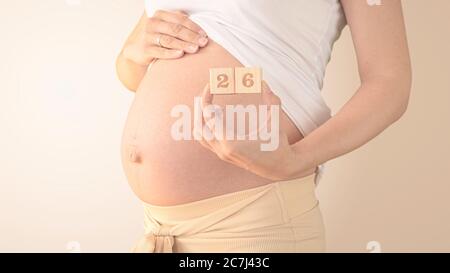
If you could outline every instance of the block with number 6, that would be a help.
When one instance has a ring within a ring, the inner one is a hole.
[[[235,67],[235,85],[236,93],[261,93],[262,85],[262,72],[261,68]]]
[[[211,68],[210,71],[210,90],[211,94],[233,94],[235,89],[234,74],[234,69],[232,68]]]

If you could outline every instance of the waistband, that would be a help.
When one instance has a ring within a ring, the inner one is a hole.
[[[240,191],[229,193],[200,200],[178,205],[160,206],[144,203],[144,208],[146,212],[159,221],[166,223],[174,223],[200,217],[245,199],[251,196],[254,196],[259,193],[258,197],[268,191],[268,189],[275,188],[279,188],[282,197],[288,205],[297,202],[304,200],[305,203],[311,203],[308,199],[309,194],[315,190],[315,183],[314,183],[317,173],[312,174],[298,179],[280,181]],[[304,199],[299,200],[300,197]],[[296,204],[297,206],[301,204]]]
[[[318,203],[315,194],[315,181],[317,173],[312,174],[298,179],[274,182],[266,185],[212,197],[196,201],[178,205],[164,206],[158,206],[144,203],[145,221],[144,220],[146,234],[144,238],[140,241],[133,251],[136,252],[171,252],[174,242],[174,236],[187,236],[202,232],[202,231],[223,220],[246,207],[250,204],[266,195],[267,200],[279,200],[282,207],[281,210],[285,219],[299,215],[314,207]]]

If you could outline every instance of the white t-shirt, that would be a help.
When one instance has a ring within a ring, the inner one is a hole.
[[[321,125],[331,117],[331,111],[321,96],[321,92],[326,66],[330,59],[333,44],[338,38],[346,23],[340,0],[183,0],[145,0],[147,15],[152,16],[156,10],[182,10],[190,15],[190,19],[199,25],[207,33],[210,38],[222,46],[245,66],[254,66],[263,68],[263,77],[275,94],[280,97],[284,111],[305,136]]]

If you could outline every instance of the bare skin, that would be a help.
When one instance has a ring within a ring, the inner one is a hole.
[[[382,6],[372,8],[364,1],[342,0],[343,5],[355,45],[362,84],[355,94],[340,111],[323,125],[304,138],[289,119],[281,113],[281,132],[288,140],[282,144],[278,152],[264,155],[254,149],[254,145],[224,141],[220,143],[204,141],[189,141],[175,142],[170,136],[170,127],[173,121],[170,117],[170,109],[177,104],[192,105],[194,96],[199,95],[208,80],[208,68],[213,67],[226,67],[241,66],[236,59],[212,41],[194,53],[184,53],[175,57],[173,52],[154,57],[159,59],[147,74],[146,68],[152,59],[147,51],[147,45],[137,42],[143,28],[148,23],[144,17],[129,39],[117,61],[117,71],[122,82],[131,90],[138,90],[124,130],[122,153],[125,170],[132,188],[144,202],[161,205],[175,205],[270,183],[277,180],[298,178],[312,173],[317,165],[354,150],[369,141],[401,117],[407,108],[411,83],[411,71],[400,0],[384,1]],[[214,99],[217,104],[257,104],[261,102],[261,97],[240,95]],[[129,157],[133,150],[137,156],[132,161]],[[273,102],[277,102],[277,97],[271,94]],[[250,166],[245,162],[253,162]]]
[[[170,112],[173,107],[181,104],[188,105],[193,113],[193,104],[194,96],[200,96],[205,83],[209,81],[209,67],[229,67],[242,66],[238,61],[217,44],[210,40],[208,45],[196,54],[189,54],[177,60],[159,60],[154,63],[150,71],[146,74],[137,90],[134,102],[130,110],[123,137],[122,159],[129,182],[135,193],[144,201],[151,204],[168,205],[183,203],[271,183],[271,180],[264,178],[222,160],[216,155],[205,149],[194,140],[174,141],[170,131],[172,125],[177,119],[170,116]],[[244,96],[218,96],[213,102],[220,105],[251,104],[257,104],[262,103],[261,95],[250,95]],[[303,137],[293,123],[283,113],[280,126],[289,132],[292,144],[299,140]],[[139,157],[139,162],[129,161],[130,145],[133,150],[136,146]]]

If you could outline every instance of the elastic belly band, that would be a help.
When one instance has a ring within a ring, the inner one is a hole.
[[[282,208],[279,217],[286,220],[301,214],[309,210],[317,204],[317,200],[314,193],[316,172],[312,174],[298,179],[276,182],[261,186],[241,191],[226,194],[205,199],[184,204],[169,206],[157,206],[144,203],[145,217],[145,236],[140,240],[132,251],[135,252],[173,252],[176,237],[181,237],[198,236],[199,234],[206,233],[210,236],[217,231],[217,224],[222,224],[231,216],[244,209],[257,200],[260,202],[270,202],[269,208],[277,206],[271,204],[276,200],[282,200]],[[254,210],[253,214],[260,214],[264,212]]]

